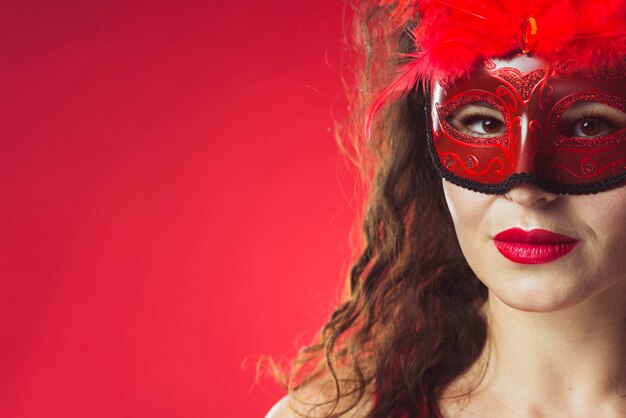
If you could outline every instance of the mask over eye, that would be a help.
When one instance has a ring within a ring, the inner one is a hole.
[[[474,191],[491,194],[504,194],[511,186],[524,182],[531,182],[552,193],[583,194],[596,193],[626,182],[626,86],[624,74],[606,74],[594,77],[583,74],[560,74],[553,72],[543,62],[525,55],[520,55],[508,61],[496,60],[488,61],[466,78],[456,80],[453,85],[443,86],[436,82],[431,85],[431,118],[433,135],[429,139],[433,160],[440,175],[450,182]]]

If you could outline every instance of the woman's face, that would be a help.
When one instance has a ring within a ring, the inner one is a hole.
[[[444,180],[444,192],[453,220],[461,248],[471,268],[492,293],[509,306],[526,311],[554,311],[575,305],[610,288],[623,290],[626,284],[626,185],[591,195],[557,195],[549,193],[531,184],[523,184],[512,187],[506,195],[488,195],[468,190]],[[544,243],[522,242],[513,231],[504,243],[496,238],[502,232],[513,228],[530,231],[539,229],[549,231],[571,238],[573,242],[555,243],[556,238],[539,233],[536,240]],[[497,247],[509,245],[501,252]],[[550,245],[557,246],[552,251]]]
[[[543,63],[523,56],[510,61],[487,64],[473,75],[447,88],[436,86],[433,91],[433,147],[444,181],[443,187],[462,250],[470,266],[491,292],[509,306],[528,311],[554,311],[575,305],[609,289],[619,290],[626,297],[626,128],[626,87],[623,79],[595,81],[587,77],[552,76]],[[588,194],[553,194],[549,190],[582,191]]]

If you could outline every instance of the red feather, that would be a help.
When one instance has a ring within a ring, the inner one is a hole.
[[[450,80],[471,72],[484,59],[503,57],[520,52],[523,27],[528,18],[532,16],[537,22],[536,44],[532,51],[534,55],[548,62],[552,67],[566,71],[581,70],[596,72],[625,68],[626,46],[626,0],[610,0],[603,2],[600,7],[589,0],[529,0],[525,1],[505,0],[424,0],[417,3],[421,20],[414,33],[417,50],[412,56],[412,64],[421,67],[420,76],[430,79]]]

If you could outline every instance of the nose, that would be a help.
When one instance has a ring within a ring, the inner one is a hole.
[[[556,199],[559,195],[548,192],[537,186],[531,183],[523,183],[513,186],[505,193],[504,197],[521,206],[534,208],[543,206],[551,202]]]

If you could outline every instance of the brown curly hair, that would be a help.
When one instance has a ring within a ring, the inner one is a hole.
[[[287,375],[287,386],[291,391],[305,386],[324,374],[332,376],[336,395],[326,416],[338,417],[355,407],[366,395],[366,388],[372,388],[376,401],[367,418],[436,417],[437,403],[446,387],[476,362],[485,347],[488,328],[480,309],[487,297],[487,290],[470,269],[461,252],[443,194],[441,180],[432,166],[427,141],[428,94],[419,86],[381,110],[374,120],[370,138],[364,138],[364,120],[377,93],[389,83],[401,62],[402,53],[414,47],[407,27],[395,28],[390,17],[390,6],[381,6],[379,1],[364,0],[354,4],[352,45],[356,52],[353,86],[348,91],[351,117],[340,131],[343,149],[348,150],[370,186],[369,197],[363,216],[363,248],[348,277],[349,296],[332,314],[313,344],[302,350]],[[350,399],[346,406],[339,407],[341,399]]]

